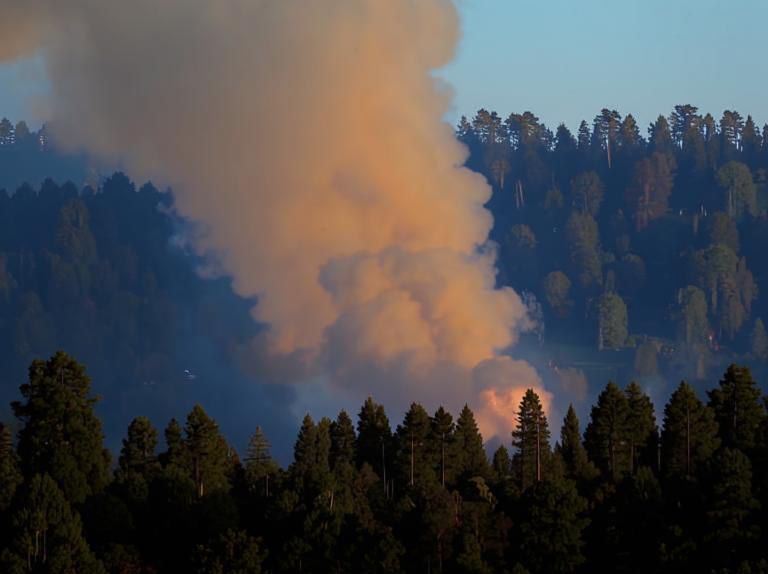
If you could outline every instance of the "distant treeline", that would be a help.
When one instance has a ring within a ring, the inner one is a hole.
[[[768,339],[762,317],[768,317],[768,299],[759,296],[761,287],[768,288],[768,261],[763,252],[768,240],[768,126],[758,129],[751,117],[727,110],[719,120],[689,105],[679,105],[668,117],[660,116],[643,135],[633,116],[604,108],[591,124],[583,121],[575,134],[562,124],[553,132],[530,112],[503,117],[482,109],[472,119],[462,118],[456,134],[471,149],[468,166],[484,174],[494,189],[489,206],[495,217],[493,236],[500,246],[500,282],[535,295],[545,321],[547,341],[563,343],[591,342],[594,348],[635,348],[636,357],[628,372],[644,377],[661,371],[693,372],[701,381],[726,360],[749,360],[758,365],[768,360]]]
[[[369,398],[360,409],[356,425],[344,410],[335,420],[304,418],[295,443],[293,462],[284,470],[273,461],[266,435],[258,425],[241,458],[199,404],[192,409],[183,425],[174,419],[166,426],[160,451],[158,432],[143,415],[131,421],[115,466],[106,448],[85,368],[64,353],[34,361],[13,409],[19,425],[15,438],[7,426],[0,427],[0,570],[5,573],[112,574],[159,573],[239,574],[312,572],[421,573],[714,572],[768,572],[765,550],[768,539],[768,419],[764,397],[746,367],[730,366],[704,403],[685,382],[668,399],[660,429],[650,399],[635,382],[622,389],[610,382],[600,393],[583,436],[574,409],[569,409],[553,449],[548,421],[538,396],[530,389],[519,404],[516,428],[488,460],[473,412],[465,406],[456,419],[442,407],[430,416],[421,405],[413,403],[400,424],[393,430],[383,407]]]
[[[96,179],[95,173],[89,166],[89,162],[84,156],[75,154],[63,154],[58,152],[46,126],[42,126],[38,131],[32,131],[24,120],[14,125],[9,119],[3,117],[0,121],[0,190],[5,189],[11,192],[24,183],[38,187],[46,178],[52,178],[62,182],[70,180],[80,185],[88,179]]]
[[[5,405],[15,393],[32,358],[63,349],[85,360],[98,383],[96,391],[106,398],[101,408],[113,446],[136,407],[149,407],[153,416],[167,417],[202,400],[227,403],[231,409],[246,392],[257,393],[256,385],[243,385],[233,353],[253,337],[258,328],[248,312],[253,303],[235,296],[227,279],[203,279],[197,269],[205,263],[181,241],[189,232],[188,224],[173,214],[173,196],[148,184],[139,189],[123,174],[114,174],[96,190],[46,180],[38,191],[24,185],[10,195],[0,190],[0,402]],[[249,431],[244,430],[239,440],[244,441]],[[0,407],[0,418],[7,411]]]

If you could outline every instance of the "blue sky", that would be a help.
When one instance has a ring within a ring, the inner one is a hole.
[[[751,113],[761,125],[768,120],[768,75],[763,71],[765,26],[768,21],[768,0],[458,0],[462,14],[464,33],[456,62],[440,73],[456,88],[456,106],[451,121],[462,114],[471,115],[480,107],[494,109],[503,115],[530,110],[553,128],[562,120],[575,130],[581,118],[591,120],[602,107],[616,108],[623,114],[631,111],[644,127],[660,113],[668,114],[676,103],[691,103],[718,116],[725,109],[737,109],[744,115]],[[11,66],[0,66],[0,114],[16,119],[33,116],[29,104],[45,89],[41,64],[33,60]]]

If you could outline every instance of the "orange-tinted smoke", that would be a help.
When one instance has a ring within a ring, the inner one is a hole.
[[[205,225],[197,247],[217,255],[241,294],[260,298],[253,317],[270,325],[269,348],[273,356],[296,355],[343,387],[384,393],[398,387],[405,398],[458,405],[476,395],[474,368],[508,348],[527,325],[527,310],[512,289],[495,289],[494,251],[486,243],[492,219],[483,206],[491,191],[481,176],[462,167],[467,153],[443,119],[450,106],[450,93],[431,74],[452,59],[459,32],[458,12],[450,0],[224,0],[32,0],[26,14],[17,0],[0,0],[0,21],[9,13],[39,25],[29,36],[45,60],[52,85],[51,103],[55,132],[65,145],[109,157],[119,157],[136,176],[152,177],[174,186],[179,211]],[[504,389],[538,385],[536,374],[528,368],[525,380],[497,380],[487,386]],[[12,57],[30,48],[29,42],[0,47],[0,57]]]

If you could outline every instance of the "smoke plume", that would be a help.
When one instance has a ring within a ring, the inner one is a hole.
[[[495,252],[487,242],[492,217],[483,207],[491,192],[482,177],[462,167],[467,153],[444,120],[452,95],[431,73],[451,61],[460,30],[455,5],[449,0],[221,0],[24,0],[0,0],[0,58],[14,58],[33,51],[44,57],[50,80],[53,129],[64,146],[123,161],[134,174],[173,184],[180,213],[204,225],[197,248],[216,255],[240,294],[259,297],[253,317],[269,326],[268,355],[276,362],[302,365],[304,376],[321,375],[353,394],[459,405],[466,401],[480,409],[485,433],[508,431],[513,412],[505,412],[523,388],[541,385],[533,368],[501,355],[528,325],[526,307],[511,289],[495,289]]]

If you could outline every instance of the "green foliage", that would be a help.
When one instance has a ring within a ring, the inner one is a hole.
[[[562,458],[565,468],[565,476],[580,483],[587,482],[596,477],[597,470],[589,459],[582,443],[579,421],[573,406],[570,404],[562,426],[557,451]]]
[[[12,437],[10,430],[6,425],[0,423],[0,513],[5,512],[9,508],[17,489],[23,481],[23,478],[20,470],[18,457],[14,448]]]
[[[538,483],[523,494],[523,511],[518,533],[522,562],[531,573],[565,573],[572,572],[584,562],[582,533],[588,521],[583,517],[586,507],[585,501],[579,496],[572,482],[566,481],[546,482]]]
[[[473,413],[469,407],[465,404],[456,422],[454,434],[455,447],[458,453],[457,468],[457,475],[462,481],[475,477],[487,478],[489,474],[488,462],[481,435]]]
[[[262,549],[258,540],[241,531],[228,530],[212,544],[198,547],[196,561],[195,574],[261,574],[266,551]]]
[[[741,162],[731,161],[718,170],[716,178],[723,194],[722,205],[725,211],[732,217],[739,219],[746,215],[757,215],[757,195],[749,167]]]
[[[261,496],[270,497],[270,481],[274,482],[274,475],[278,472],[278,467],[271,455],[270,450],[271,446],[265,434],[260,426],[257,426],[254,434],[250,437],[245,459],[245,467],[246,479],[249,489],[253,492],[257,492]]]
[[[737,563],[747,555],[748,544],[759,536],[759,528],[755,522],[755,512],[759,508],[759,504],[752,494],[752,475],[750,462],[746,455],[735,449],[723,448],[716,453],[712,463],[712,474],[709,478],[707,497],[705,541],[712,564],[726,565]]]
[[[713,411],[698,399],[693,389],[683,381],[672,394],[665,408],[663,429],[661,435],[661,448],[662,470],[665,477],[694,477],[700,474],[702,468],[719,446],[718,427]]]
[[[546,302],[558,318],[566,318],[570,313],[573,306],[573,302],[570,297],[571,282],[565,273],[558,271],[554,271],[546,275],[542,284]]]
[[[160,464],[156,454],[157,440],[157,431],[146,417],[137,417],[129,424],[127,436],[124,440],[115,474],[116,483],[127,489],[135,500],[147,500],[149,486],[160,471]]]
[[[383,481],[386,474],[387,461],[392,461],[391,443],[392,437],[389,421],[382,406],[374,402],[369,396],[362,407],[358,416],[357,433],[357,465],[368,464],[379,474]]]
[[[522,491],[547,478],[547,468],[550,462],[551,453],[549,443],[550,433],[545,413],[539,397],[532,389],[528,389],[522,399],[516,417],[516,427],[512,433],[512,443],[516,450],[513,459],[513,467]]]
[[[618,481],[623,474],[629,470],[629,434],[630,430],[628,425],[629,407],[626,395],[620,390],[618,386],[611,382],[606,387],[600,394],[596,405],[592,407],[589,423],[585,432],[585,446],[590,458],[596,465],[605,477]]]
[[[758,431],[766,416],[761,403],[761,393],[748,368],[730,365],[720,381],[719,387],[709,391],[709,406],[713,410],[719,429],[719,433],[723,446],[748,451],[756,446]]]
[[[627,400],[628,410],[626,423],[628,430],[627,437],[629,445],[629,453],[630,473],[634,473],[640,465],[656,466],[658,435],[653,405],[648,395],[643,392],[638,384],[631,382],[625,390]]]
[[[195,405],[187,417],[185,427],[185,437],[184,446],[188,454],[189,472],[195,484],[199,498],[222,489],[226,490],[230,488],[229,475],[234,465],[230,457],[229,447],[218,429],[218,425],[208,416],[200,405]]]
[[[678,318],[678,329],[681,335],[681,339],[690,345],[704,343],[707,339],[709,332],[708,307],[705,292],[694,286],[688,286],[680,292],[678,298],[679,307]]]
[[[598,349],[616,349],[624,346],[628,336],[628,318],[626,305],[621,297],[614,293],[606,293],[600,298],[598,310]]]
[[[23,426],[20,432],[18,450],[24,475],[47,474],[57,483],[68,500],[80,505],[88,496],[102,492],[109,479],[110,455],[104,447],[101,423],[94,413],[96,399],[89,396],[90,382],[84,367],[60,351],[47,361],[35,360],[29,368],[29,382],[19,387],[25,401],[12,403],[13,409]]]
[[[422,406],[417,403],[412,403],[404,418],[403,423],[397,428],[396,437],[397,450],[396,455],[396,464],[400,471],[396,479],[397,484],[412,487],[418,485],[422,487],[436,482],[435,467],[435,462],[432,458],[429,446],[431,430],[431,419]]]
[[[582,213],[588,214],[595,218],[598,215],[603,198],[604,191],[603,184],[599,176],[595,171],[577,174],[571,182],[571,191],[574,209],[578,210]]]
[[[602,284],[602,269],[599,251],[599,239],[597,223],[591,215],[573,212],[566,223],[565,233],[569,251],[569,256],[574,276],[578,278],[579,285],[586,290],[593,290]]]
[[[63,492],[52,478],[45,474],[33,474],[22,491],[20,502],[12,516],[13,537],[8,546],[0,556],[0,565],[3,565],[3,571],[12,574],[30,572],[45,574],[69,574],[73,572],[85,574],[105,574],[101,564],[92,553],[83,537],[80,519],[72,510]]]

